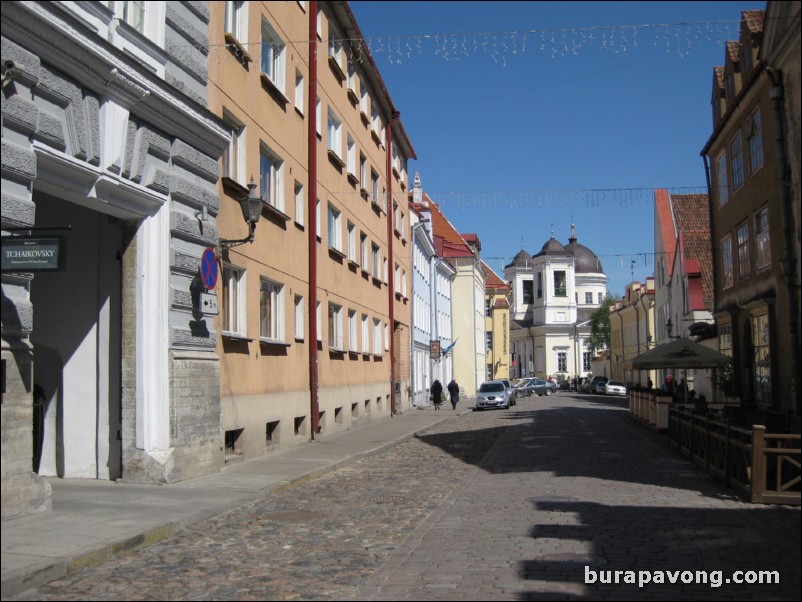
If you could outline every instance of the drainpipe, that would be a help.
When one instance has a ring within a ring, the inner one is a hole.
[[[394,289],[394,277],[395,273],[394,266],[393,241],[393,228],[392,167],[392,128],[394,124],[400,117],[400,112],[394,110],[386,129],[386,162],[387,184],[387,228],[388,250],[388,271],[392,271],[388,276],[389,325],[391,330],[389,343],[390,351],[391,401],[391,417],[397,414],[395,388],[396,377],[395,354]]]
[[[778,159],[778,175],[781,187],[781,206],[783,226],[783,250],[784,256],[780,261],[782,271],[786,286],[788,302],[788,332],[790,347],[788,362],[789,399],[798,401],[800,360],[799,316],[797,312],[799,305],[799,283],[797,279],[797,271],[798,259],[795,255],[794,233],[794,220],[791,176],[785,134],[787,123],[784,108],[784,90],[782,82],[782,72],[768,67],[767,72],[774,85],[771,89],[769,95],[772,102],[775,119],[775,141]],[[798,419],[800,414],[798,404],[795,413]]]
[[[316,203],[317,195],[317,132],[316,113],[317,81],[317,0],[311,0],[309,8],[309,33],[310,57],[309,61],[308,128],[308,215],[309,229],[308,233],[309,279],[309,364],[310,406],[312,439],[319,433],[318,364],[317,334],[318,330],[317,317],[317,243],[316,239],[317,223]]]

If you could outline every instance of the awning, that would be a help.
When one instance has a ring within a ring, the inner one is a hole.
[[[681,338],[658,346],[636,357],[629,361],[634,369],[639,370],[662,369],[703,369],[720,367],[730,362],[731,358],[717,351],[686,338]]]

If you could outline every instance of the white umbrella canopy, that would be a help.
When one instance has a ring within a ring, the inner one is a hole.
[[[636,357],[631,360],[632,367],[637,370],[662,369],[702,369],[722,367],[731,361],[730,357],[723,354],[716,350],[712,349],[686,338],[681,338],[658,346]]]

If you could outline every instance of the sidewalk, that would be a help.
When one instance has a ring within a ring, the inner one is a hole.
[[[47,478],[52,487],[53,511],[2,521],[2,597],[7,598],[85,567],[99,564],[119,553],[152,543],[176,533],[182,528],[282,489],[313,479],[400,443],[442,422],[473,410],[473,399],[461,400],[456,413],[446,403],[439,412],[430,407],[421,410],[411,410],[395,417],[383,419],[303,445],[223,468],[219,473],[164,486],[119,483],[108,481]]]

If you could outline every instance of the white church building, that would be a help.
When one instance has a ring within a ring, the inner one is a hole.
[[[552,236],[534,257],[522,249],[504,269],[505,278],[512,288],[513,302],[510,333],[512,357],[511,378],[527,377],[552,378],[558,380],[586,376],[592,372],[591,363],[593,358],[585,343],[590,334],[590,314],[602,304],[607,292],[607,279],[599,259],[591,250],[577,242],[575,227],[572,223],[570,240],[565,246]]]

